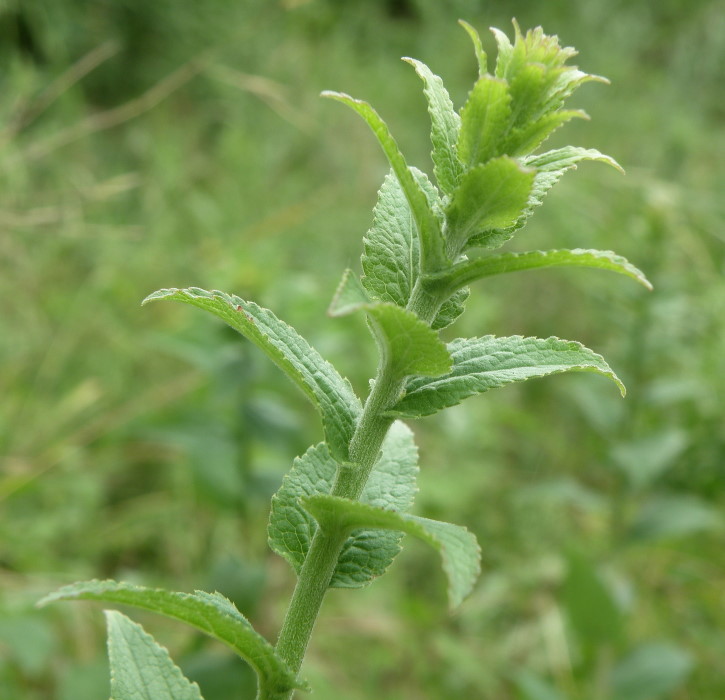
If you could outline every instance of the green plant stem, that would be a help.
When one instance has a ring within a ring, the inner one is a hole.
[[[295,674],[299,672],[317,617],[347,535],[334,531],[326,531],[318,527],[299,575],[276,645],[277,652]],[[359,499],[380,453],[381,446],[394,419],[385,415],[386,409],[397,399],[404,387],[404,379],[392,375],[389,360],[384,356],[349,448],[350,462],[340,466],[331,494],[352,500]],[[416,287],[408,307],[429,324],[440,306],[441,300],[420,287]],[[259,700],[288,700],[294,691],[284,694]]]

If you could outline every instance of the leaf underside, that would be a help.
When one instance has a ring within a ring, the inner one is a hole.
[[[111,676],[111,700],[203,700],[198,685],[189,681],[171,659],[167,650],[161,646],[138,624],[119,612],[105,611],[108,635],[108,648]]]
[[[227,645],[254,668],[259,677],[260,687],[278,692],[306,687],[277,655],[267,640],[254,630],[250,623],[236,608],[233,603],[218,593],[211,594],[200,591],[191,594],[144,587],[122,582],[94,580],[72,584],[50,594],[41,600],[37,605],[45,605],[52,602],[74,600],[95,600],[127,605],[148,610],[184,622]]]
[[[185,289],[162,289],[148,296],[143,303],[160,299],[169,299],[183,302],[203,309],[215,315],[259,347],[303,391],[320,413],[327,442],[335,456],[343,460],[347,458],[347,449],[361,411],[361,404],[348,381],[340,376],[331,364],[325,360],[290,326],[279,319],[270,311],[236,296],[218,291],[208,291],[194,287]]]

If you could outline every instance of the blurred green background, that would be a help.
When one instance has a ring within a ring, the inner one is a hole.
[[[272,308],[345,372],[361,393],[374,367],[373,349],[360,319],[330,320],[324,312],[344,266],[356,264],[386,163],[362,121],[317,94],[335,88],[372,102],[389,124],[410,162],[430,171],[427,113],[418,78],[398,57],[414,55],[442,75],[458,107],[475,79],[474,53],[456,21],[461,16],[480,28],[540,25],[580,51],[580,68],[610,77],[613,86],[588,85],[571,101],[593,117],[559,131],[549,144],[595,147],[623,163],[627,177],[593,163],[566,177],[509,249],[572,247],[614,249],[645,270],[656,287],[652,294],[623,278],[593,271],[536,271],[477,283],[464,316],[447,335],[519,334],[576,338],[604,354],[630,389],[624,401],[606,380],[581,374],[540,380],[492,393],[415,425],[423,467],[416,513],[468,525],[483,547],[483,576],[461,610],[450,616],[436,557],[412,541],[385,578],[361,592],[331,591],[303,670],[320,700],[439,700],[447,697],[492,700],[715,700],[725,697],[725,555],[722,512],[725,501],[725,232],[725,98],[725,6],[716,0],[580,0],[570,2],[439,0],[211,0],[203,3],[130,0],[4,0],[0,5],[0,693],[3,700],[82,700],[108,697],[102,617],[96,605],[63,604],[37,612],[33,603],[47,591],[77,579],[112,577],[181,590],[216,589],[231,597],[262,633],[274,639],[294,580],[290,568],[265,545],[268,501],[294,457],[321,438],[319,424],[295,389],[253,348],[209,317],[177,305],[138,306],[144,295],[160,287],[193,285],[228,290]],[[201,685],[206,700],[253,697],[254,678],[222,647],[172,622],[134,613]]]

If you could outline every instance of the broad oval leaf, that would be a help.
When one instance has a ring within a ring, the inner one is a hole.
[[[578,342],[563,340],[553,337],[545,339],[517,336],[505,337],[485,336],[480,338],[458,339],[448,345],[453,361],[453,369],[449,374],[436,378],[415,378],[408,381],[405,394],[388,413],[395,416],[416,417],[431,415],[443,409],[457,404],[466,398],[507,384],[569,371],[581,371],[594,372],[607,376],[615,382],[624,397],[625,387],[603,358]]]
[[[198,685],[189,681],[171,659],[167,650],[156,642],[142,627],[118,611],[105,611],[108,636],[108,649],[111,677],[111,700],[203,700]]]
[[[431,140],[433,148],[431,156],[434,164],[434,172],[438,185],[444,193],[450,194],[456,187],[463,171],[463,167],[457,156],[457,145],[461,121],[460,117],[455,111],[448,93],[440,77],[432,73],[428,66],[418,60],[410,58],[403,58],[412,65],[424,83],[424,93],[428,103],[428,108],[431,120]]]
[[[209,291],[193,287],[185,289],[161,289],[146,297],[144,304],[154,300],[169,299],[183,302],[211,312],[255,344],[303,391],[320,413],[327,442],[336,457],[343,460],[347,458],[348,446],[362,409],[360,402],[348,381],[340,376],[331,364],[325,360],[290,326],[275,316],[272,312],[253,303],[217,290]]]
[[[236,608],[233,603],[218,593],[211,594],[200,591],[191,594],[144,587],[122,582],[93,580],[68,585],[44,597],[37,605],[41,606],[57,601],[80,600],[96,600],[128,605],[148,610],[187,623],[230,647],[253,667],[259,676],[260,689],[271,693],[306,687],[277,655],[267,640],[254,630],[250,623]]]
[[[633,265],[627,260],[611,251],[575,249],[559,249],[544,251],[531,251],[519,253],[507,253],[484,257],[459,263],[446,272],[436,276],[435,280],[443,284],[449,293],[466,286],[480,279],[498,274],[547,267],[581,267],[607,270],[628,276],[651,290],[652,286],[642,271]]]
[[[301,503],[315,518],[321,527],[333,530],[344,529],[351,532],[363,528],[376,528],[403,532],[422,539],[438,551],[442,559],[443,568],[448,580],[448,595],[451,608],[457,607],[470,592],[480,573],[480,548],[474,535],[464,527],[385,509],[329,495],[318,495],[304,497]]]
[[[282,486],[273,498],[268,530],[270,548],[289,562],[298,574],[301,569],[317,527],[315,520],[300,504],[302,497],[330,493],[338,466],[324,443],[311,448],[301,457],[295,460],[292,470],[285,476]],[[380,507],[406,510],[411,506],[416,492],[417,452],[411,431],[402,423],[396,421],[391,428],[383,444],[380,458],[371,474],[362,496],[362,502]],[[383,574],[400,550],[400,533],[363,530],[351,535],[343,547],[330,586],[352,588],[367,585],[375,578]]]
[[[472,237],[476,236],[476,245],[486,245],[487,233],[513,226],[522,215],[528,203],[535,175],[535,170],[524,168],[516,161],[505,155],[491,160],[468,171],[463,177],[447,209],[448,220],[447,243],[451,256],[460,253]]]

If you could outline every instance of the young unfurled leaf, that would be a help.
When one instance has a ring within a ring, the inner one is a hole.
[[[431,131],[432,153],[435,174],[438,185],[444,193],[449,194],[455,189],[462,173],[463,167],[457,156],[456,145],[458,141],[461,119],[454,109],[453,105],[440,77],[432,73],[430,69],[423,63],[411,58],[403,59],[410,63],[424,82],[424,93],[428,102],[428,106],[432,127]]]
[[[562,110],[544,115],[537,120],[512,129],[505,141],[504,152],[513,156],[524,156],[530,153],[540,146],[553,132],[573,118],[589,119],[588,115],[582,110]]]
[[[315,519],[300,505],[300,499],[306,496],[330,493],[338,466],[322,443],[309,449],[302,457],[297,459],[278,492],[273,498],[268,531],[270,547],[289,562],[299,574],[317,526]],[[362,501],[377,507],[407,510],[412,504],[416,490],[417,452],[410,429],[402,423],[396,421],[391,428],[383,444],[381,454],[362,495]],[[363,530],[350,535],[343,548],[330,584],[333,587],[358,587],[366,585],[375,578],[383,574],[400,550],[401,533]]]
[[[340,376],[331,364],[326,361],[290,326],[279,319],[270,311],[236,296],[217,291],[208,291],[197,288],[182,289],[162,289],[148,296],[143,303],[160,299],[169,299],[184,302],[211,312],[247,338],[264,351],[307,396],[320,412],[327,442],[336,458],[347,459],[347,449],[361,411],[361,406],[348,381]]]
[[[503,242],[512,236],[514,231],[523,227],[534,212],[535,208],[542,204],[545,196],[567,171],[576,168],[578,163],[584,160],[594,160],[604,162],[621,171],[621,166],[613,159],[594,149],[586,149],[578,147],[569,146],[539,154],[525,157],[519,159],[526,168],[533,168],[536,172],[527,204],[518,220],[508,229],[495,232],[487,232],[479,236],[473,236],[468,243],[470,247],[482,246],[487,247],[496,247],[491,245],[491,240]]]
[[[522,215],[528,203],[535,174],[535,170],[523,168],[514,160],[506,156],[502,156],[470,170],[463,176],[448,208],[448,223],[447,244],[452,255],[458,254],[475,235],[476,245],[487,246],[487,233],[513,226]]]
[[[465,261],[453,267],[447,272],[435,277],[448,293],[466,286],[477,280],[494,275],[517,271],[546,267],[562,267],[567,266],[603,269],[626,275],[651,290],[652,286],[643,273],[623,257],[609,251],[574,249],[562,249],[545,251],[532,251],[520,253],[506,253]]]
[[[480,572],[480,549],[474,535],[463,527],[381,508],[362,503],[328,495],[318,495],[302,498],[302,505],[312,514],[323,529],[337,530],[342,528],[350,532],[363,528],[378,528],[386,530],[401,531],[419,538],[434,547],[441,555],[444,571],[448,579],[448,595],[451,608],[457,607],[470,592]]]
[[[298,681],[282,659],[277,656],[272,646],[254,630],[249,622],[228,599],[218,593],[211,594],[200,591],[190,594],[142,587],[123,582],[94,580],[72,584],[50,594],[41,600],[38,605],[67,600],[96,600],[128,605],[148,610],[185,622],[229,646],[255,669],[259,677],[260,688],[270,691],[281,692],[306,686]]]
[[[440,339],[437,333],[410,311],[390,303],[366,302],[365,292],[351,271],[347,269],[339,286],[328,312],[332,316],[345,315],[360,309],[365,310],[369,316],[371,325],[382,356],[386,358],[393,377],[400,378],[413,375],[436,376],[447,372],[450,367],[450,358],[444,343]]]
[[[105,611],[108,635],[108,648],[111,676],[111,700],[203,700],[198,685],[189,681],[171,659],[167,650],[161,646],[138,624],[119,612]]]
[[[339,101],[356,111],[366,122],[377,138],[402,188],[415,220],[421,243],[421,267],[428,272],[444,267],[447,260],[439,221],[430,207],[425,193],[409,169],[404,158],[384,121],[368,103],[353,98],[343,93],[325,91],[321,95]]]
[[[470,294],[469,288],[460,288],[453,293],[447,301],[443,303],[431,326],[432,330],[439,330],[447,327],[457,320],[457,319],[465,310],[465,304]]]
[[[483,75],[475,84],[461,112],[461,125],[458,146],[458,157],[469,168],[487,161],[492,158],[503,154],[504,138],[509,128],[511,116],[511,98],[508,85],[505,81],[494,78],[489,75]]]
[[[405,394],[389,412],[390,415],[413,417],[419,417],[433,414],[442,409],[456,404],[470,396],[512,383],[569,371],[592,371],[611,378],[618,386],[623,396],[625,392],[624,386],[602,357],[579,343],[551,337],[546,339],[516,336],[498,338],[494,336],[485,336],[480,338],[458,339],[448,345],[453,361],[453,369],[449,374],[434,379],[416,378],[409,380]]]
[[[459,23],[469,35],[474,46],[474,50],[479,68],[479,77],[487,73],[487,57],[482,45],[482,42],[478,31],[468,23],[463,20],[459,20]]]

